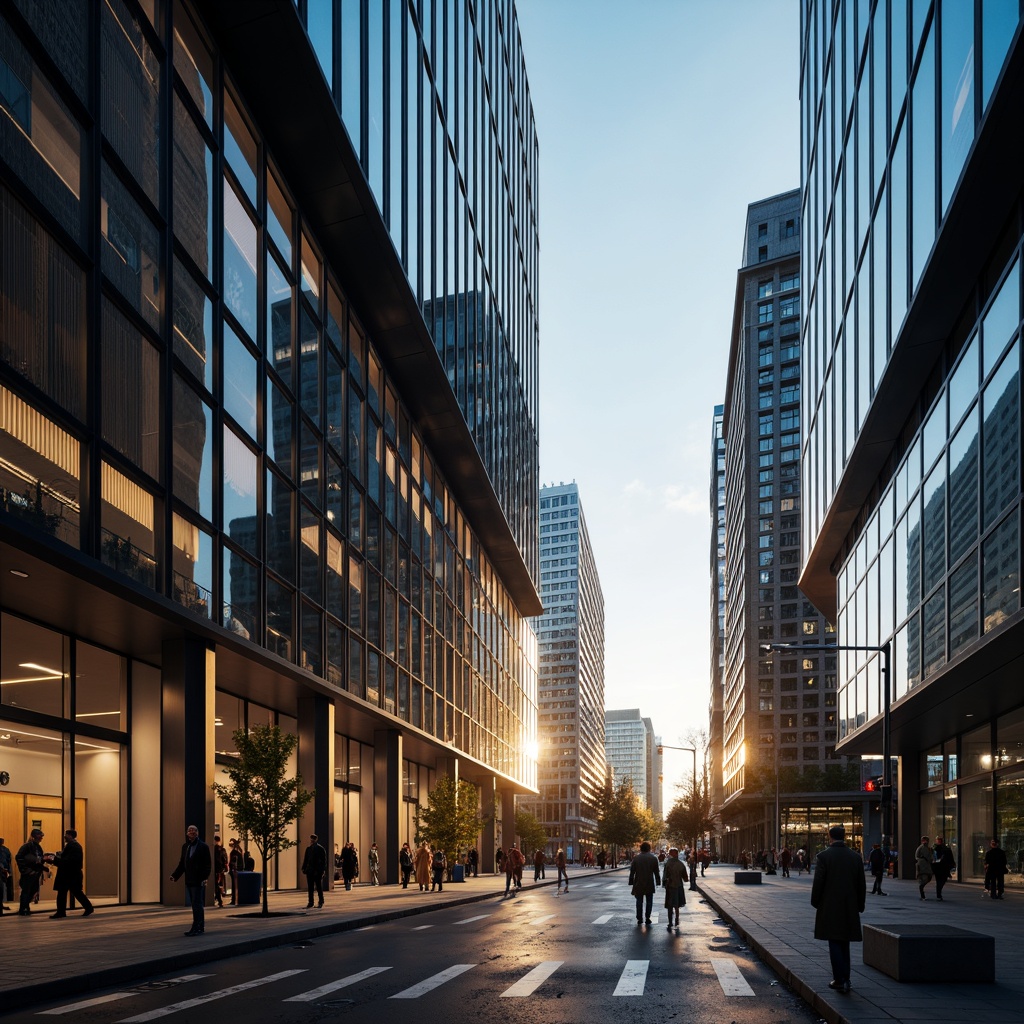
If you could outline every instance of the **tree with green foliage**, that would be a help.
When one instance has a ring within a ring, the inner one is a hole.
[[[598,839],[614,847],[631,848],[645,839],[654,843],[661,837],[665,825],[650,809],[643,805],[633,789],[631,781],[626,779],[614,792],[610,801],[603,801],[595,834]],[[614,862],[617,863],[617,848]]]
[[[519,839],[520,849],[525,857],[529,857],[527,851],[545,850],[549,838],[546,830],[539,820],[532,813],[520,810],[516,812],[515,821],[515,832]]]
[[[289,828],[300,816],[315,794],[303,787],[301,775],[287,778],[289,762],[298,744],[297,736],[282,732],[277,725],[256,725],[249,730],[239,729],[232,733],[238,757],[225,768],[231,785],[215,783],[212,787],[225,804],[230,822],[241,834],[249,837],[258,849],[263,866],[262,916],[268,915],[268,873],[265,866],[272,857],[297,844],[288,834]]]
[[[428,796],[426,805],[420,805],[418,815],[414,819],[416,830],[414,840],[418,844],[424,840],[428,841],[435,850],[442,849],[448,858],[448,879],[461,850],[473,847],[486,821],[478,812],[478,796],[476,786],[463,779],[456,780],[449,776],[441,776]]]

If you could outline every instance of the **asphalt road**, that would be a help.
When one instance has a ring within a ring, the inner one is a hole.
[[[624,877],[595,875],[576,880],[567,895],[548,888],[395,921],[310,942],[211,963],[209,968],[156,977],[138,985],[36,1007],[4,1018],[15,1023],[64,1015],[78,1024],[151,1021],[265,1024],[341,1020],[369,1024],[410,1017],[451,1024],[512,1019],[518,1024],[582,1024],[647,1020],[734,1024],[815,1024],[816,1016],[763,965],[693,892],[677,928],[667,929],[667,912],[655,902],[655,923],[641,928],[635,921],[635,906]]]

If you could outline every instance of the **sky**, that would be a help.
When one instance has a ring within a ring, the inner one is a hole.
[[[576,480],[601,582],[605,611],[605,704],[608,709],[639,707],[666,744],[687,745],[694,731],[708,728],[711,644],[711,449],[714,406],[723,402],[736,280],[748,204],[799,186],[799,6],[793,0],[515,0],[539,142],[540,328],[540,473],[542,485]],[[665,752],[665,809],[677,798],[674,785],[692,770],[692,754]]]

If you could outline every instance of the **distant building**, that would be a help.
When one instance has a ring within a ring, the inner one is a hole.
[[[532,620],[538,639],[539,674],[538,713],[538,776],[539,798],[521,797],[518,805],[534,814],[549,831],[549,854],[561,846],[571,860],[579,857],[597,825],[596,806],[605,782],[604,675],[604,600],[577,484],[546,485],[540,489],[540,579],[544,613]]]
[[[863,809],[858,776],[846,785],[844,759],[836,756],[836,655],[817,651],[767,652],[763,645],[834,643],[834,629],[799,590],[801,521],[800,436],[801,382],[800,339],[800,191],[794,190],[749,205],[741,267],[738,271],[723,423],[725,454],[725,630],[722,756],[724,855],[734,859],[741,849],[771,848],[782,838],[792,845],[819,844],[820,820],[846,820],[851,838],[859,842]],[[779,820],[775,820],[775,785],[780,784]]]
[[[655,796],[655,788],[660,786],[655,768],[656,748],[653,726],[650,719],[642,717],[639,709],[625,709],[605,711],[605,756],[614,773],[613,778],[616,787],[627,781],[631,783],[633,790],[644,805],[653,810],[655,801],[661,799]]]

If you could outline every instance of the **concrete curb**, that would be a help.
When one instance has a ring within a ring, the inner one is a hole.
[[[852,1024],[851,1020],[825,999],[820,992],[812,988],[805,980],[798,976],[775,955],[760,939],[757,932],[761,930],[744,919],[738,918],[728,912],[714,899],[710,893],[700,887],[698,881],[698,890],[710,907],[738,933],[763,962],[767,964],[792,991],[796,994],[816,1013],[829,1024]]]

